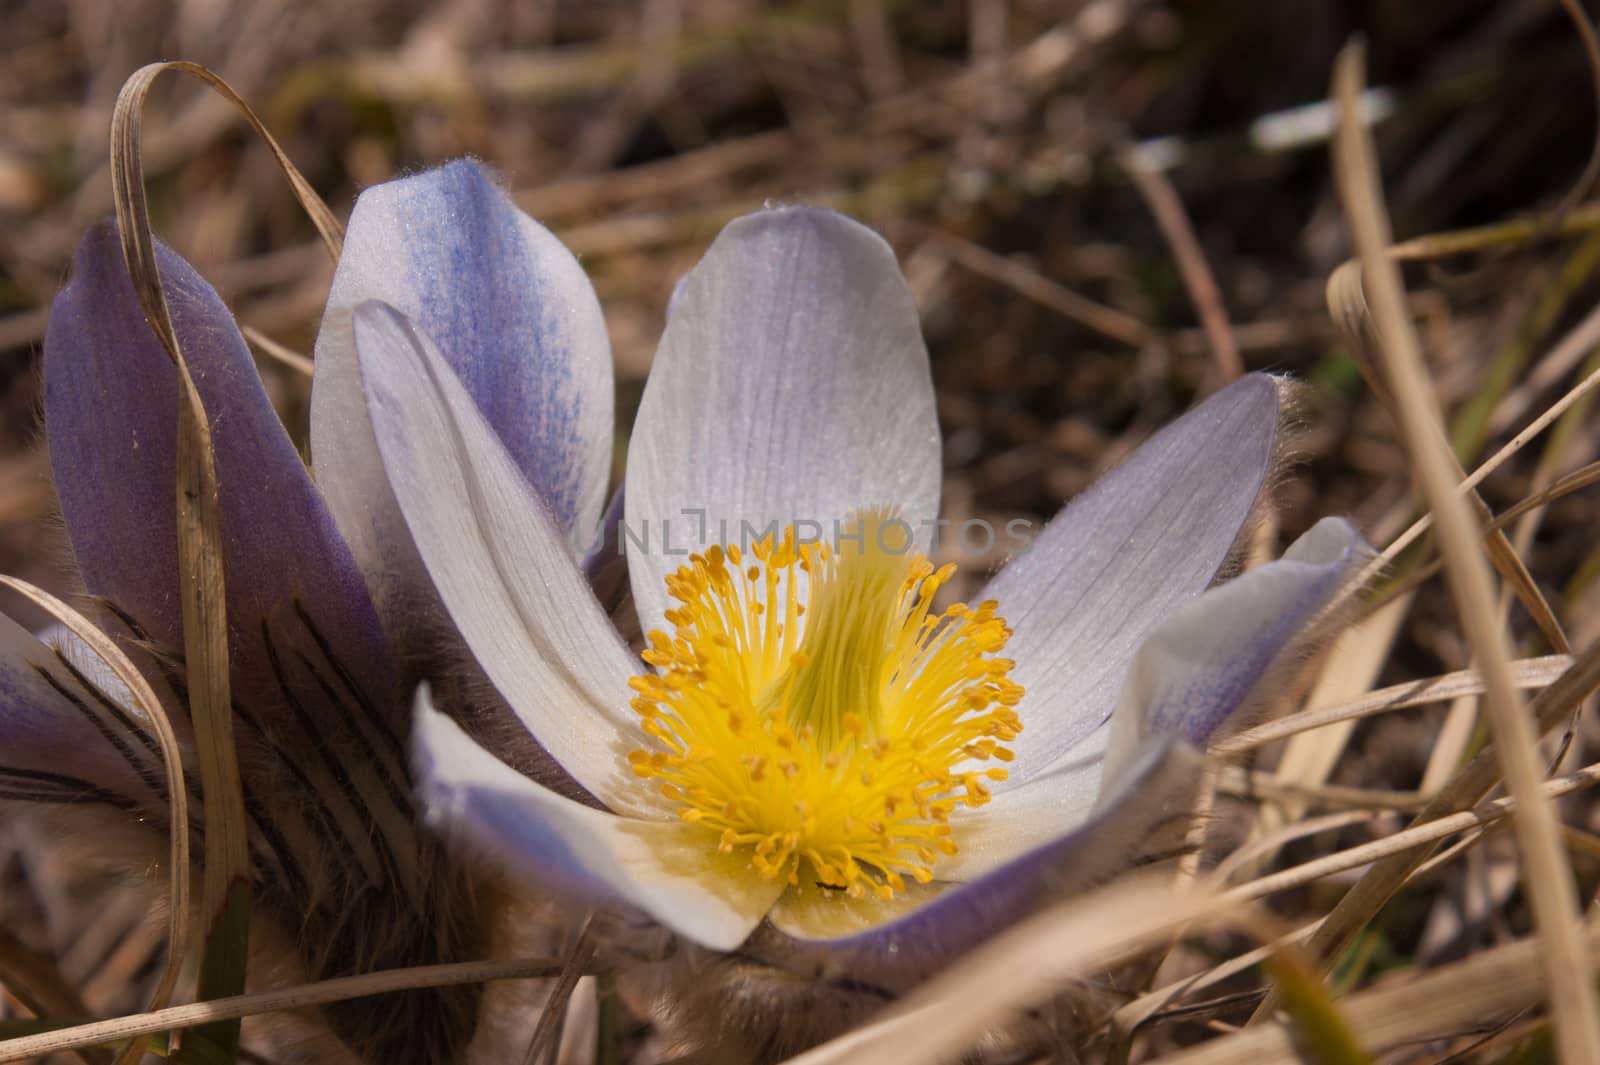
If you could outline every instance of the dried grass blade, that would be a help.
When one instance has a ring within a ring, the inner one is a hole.
[[[1351,809],[1302,819],[1253,840],[1234,850],[1208,874],[1210,880],[1218,884],[1225,884],[1239,876],[1242,871],[1252,868],[1283,847],[1302,839],[1359,824],[1370,824],[1388,812],[1382,809]]]
[[[311,359],[274,340],[249,325],[241,325],[241,333],[252,346],[264,355],[293,371],[308,377],[314,374],[314,364]]]
[[[1372,692],[1361,698],[1331,706],[1312,708],[1241,732],[1214,746],[1211,753],[1223,757],[1238,755],[1272,742],[1303,732],[1396,710],[1429,704],[1466,695],[1481,694],[1484,690],[1483,677],[1475,670],[1460,670],[1427,680],[1397,684]],[[1574,661],[1571,655],[1551,655],[1512,662],[1513,682],[1521,688],[1538,688],[1551,684],[1570,668]]]
[[[1326,297],[1330,315],[1353,352],[1364,379],[1398,424],[1400,416],[1386,370],[1374,360],[1378,340],[1363,284],[1360,264],[1351,260],[1334,271],[1327,284]],[[1498,524],[1491,523],[1486,530],[1490,559],[1555,650],[1568,653],[1572,648],[1553,611]],[[1485,478],[1600,383],[1599,373],[1582,382],[1468,476],[1451,459],[1459,480],[1455,492],[1470,499],[1483,521],[1490,513],[1475,489]],[[1424,514],[1384,550],[1329,608],[1330,612],[1340,609],[1351,598],[1372,585],[1433,522],[1433,514]],[[1600,326],[1600,313],[1591,312],[1591,316],[1561,343],[1563,351]],[[1409,573],[1389,595],[1389,599],[1414,586],[1418,575]]]
[[[180,595],[189,704],[206,817],[207,838],[201,916],[205,933],[199,980],[200,998],[220,998],[243,991],[253,890],[246,815],[233,731],[225,589],[215,463],[208,419],[173,328],[157,263],[143,181],[140,116],[151,85],[169,65],[155,63],[136,72],[122,87],[112,116],[111,165],[119,233],[133,286],[152,328],[174,362],[179,382],[175,496]],[[240,1025],[232,1022],[202,1032],[206,1041],[218,1045],[225,1061],[236,1059]],[[179,1062],[193,1062],[198,1051],[179,1048]]]
[[[1396,599],[1342,633],[1330,649],[1308,701],[1315,705],[1335,701],[1342,703],[1369,692],[1389,654],[1401,624],[1409,609],[1409,600]],[[1325,783],[1344,751],[1356,725],[1354,719],[1347,719],[1343,724],[1313,733],[1300,729],[1286,746],[1274,772],[1279,781],[1288,785],[1316,786]],[[1284,824],[1297,820],[1304,811],[1304,803],[1292,800],[1262,806],[1256,830],[1268,837]],[[1274,723],[1293,720],[1301,715],[1291,715]]]
[[[789,1065],[831,1065],[844,1062],[892,1061],[905,1065],[956,1061],[989,1027],[1057,991],[1063,982],[1092,968],[1166,940],[1194,921],[1221,922],[1240,916],[1242,907],[1222,905],[1203,893],[1173,891],[1159,874],[1124,878],[1107,887],[1029,919],[932,980],[874,1022],[789,1060]]]
[[[44,1018],[79,1017],[90,1014],[77,991],[61,975],[52,959],[36,954],[5,929],[0,928],[0,989],[20,1003],[40,1021],[0,1020],[0,1032],[9,1024],[38,1024],[41,1028],[54,1027]],[[86,1065],[102,1065],[111,1060],[107,1052],[94,1048],[80,1048],[74,1053]]]
[[[1377,1051],[1459,1029],[1475,1030],[1487,1018],[1503,1017],[1532,1005],[1545,990],[1541,978],[1544,944],[1536,937],[1477,953],[1468,959],[1436,970],[1408,983],[1396,983],[1355,993],[1340,1001],[1342,1013],[1368,1050]],[[1266,1065],[1298,1063],[1305,1060],[1288,1027],[1275,1023],[1243,1031],[1161,1059],[1163,1065],[1234,1065],[1239,1062]],[[1600,927],[1592,921],[1578,933],[1587,952],[1600,949]]]
[[[1113,1065],[1126,1065],[1131,1052],[1131,1039],[1141,1026],[1154,1020],[1174,1001],[1236,976],[1271,957],[1284,944],[1300,944],[1315,931],[1320,922],[1314,920],[1261,946],[1226,960],[1202,972],[1173,981],[1145,994],[1117,1010],[1110,1023],[1111,1044],[1107,1060]]]
[[[1257,878],[1224,892],[1221,896],[1247,901],[1299,887],[1317,880],[1399,854],[1414,853],[1420,846],[1494,823],[1518,808],[1517,802],[1509,798],[1500,798],[1475,808],[1413,825],[1393,835],[1362,844]],[[1538,791],[1542,799],[1552,799],[1600,784],[1600,763],[1542,784]]]
[[[585,921],[565,962],[560,976],[546,998],[524,1056],[524,1065],[542,1065],[554,1061],[560,1049],[564,1025],[572,995],[582,977],[589,967],[598,945],[593,929],[594,919],[592,913]]]
[[[1509,790],[1520,809],[1514,822],[1536,925],[1557,1042],[1566,1061],[1600,1061],[1600,1000],[1592,983],[1587,942],[1578,937],[1578,901],[1554,812],[1540,786],[1542,773],[1534,747],[1537,737],[1514,685],[1505,633],[1497,626],[1490,572],[1477,546],[1481,533],[1452,473],[1453,465],[1441,436],[1414,327],[1407,313],[1398,269],[1386,253],[1391,241],[1370,139],[1355,117],[1362,76],[1362,51],[1358,44],[1345,47],[1336,67],[1335,87],[1342,114],[1335,143],[1336,174],[1362,264],[1396,405],[1421,485],[1434,513],[1463,625],[1486,680],[1488,708]]]
[[[1552,649],[1562,653],[1571,653],[1572,646],[1550,605],[1505,533],[1492,525],[1490,512],[1480,496],[1474,493],[1469,497],[1477,513],[1473,520],[1481,527],[1484,546],[1488,560],[1507,583],[1511,592],[1523,606]],[[1460,466],[1452,462],[1453,476],[1458,479],[1465,475]],[[1497,609],[1496,619],[1502,615]]]
[[[1042,306],[1118,342],[1137,348],[1149,340],[1149,330],[1137,318],[1083,296],[1022,263],[947,233],[940,232],[933,235],[934,244],[954,262],[970,271],[1007,287]]]
[[[1600,368],[1582,380],[1503,446],[1490,458],[1476,468],[1457,487],[1457,492],[1463,495],[1472,491],[1492,473],[1558,420],[1565,412],[1600,386]],[[1429,514],[1421,517],[1392,542],[1363,574],[1357,588],[1367,586],[1371,578],[1382,571],[1433,525],[1433,516]],[[1577,338],[1585,342],[1581,352],[1586,354],[1600,343],[1600,306],[1597,306],[1563,345],[1580,331],[1585,334]]]
[[[548,979],[560,974],[561,960],[539,958],[440,964],[381,971],[156,1010],[0,1042],[0,1063],[14,1062],[81,1047],[101,1045],[123,1039],[279,1011],[291,1010],[409,989],[452,986],[502,979]]]
[[[1566,213],[1551,226],[1539,218],[1522,218],[1417,237],[1392,246],[1387,254],[1396,262],[1433,260],[1483,252],[1532,241],[1582,234],[1600,226],[1600,204],[1591,202]]]
[[[1495,517],[1489,526],[1489,530],[1500,530],[1537,509],[1582,489],[1600,482],[1600,462],[1593,462],[1566,474],[1520,500]],[[1387,594],[1398,595],[1415,587],[1437,575],[1442,569],[1441,560],[1434,558],[1411,573],[1391,587]]]
[[[1357,935],[1426,859],[1430,849],[1424,842],[1378,860],[1345,895],[1326,918],[1310,945],[1311,954],[1324,965],[1348,948]],[[1573,665],[1529,704],[1528,711],[1541,735],[1563,721],[1574,706],[1600,686],[1600,641],[1579,655]],[[1414,819],[1407,831],[1478,805],[1500,779],[1500,761],[1494,745],[1482,750]],[[1262,1017],[1268,1004],[1256,1014]]]
[[[1244,366],[1219,287],[1180,197],[1170,181],[1132,145],[1124,145],[1115,153],[1118,164],[1138,190],[1168,243],[1191,302],[1201,323],[1221,385],[1230,382],[1243,374]]]
[[[1491,433],[1499,433],[1521,418],[1533,404],[1534,397],[1554,385],[1590,357],[1600,340],[1600,306],[1593,308],[1535,365],[1521,384],[1510,392],[1494,411],[1490,427]],[[1592,366],[1583,373],[1584,380],[1596,375],[1597,371]]]
[[[113,118],[112,149],[112,177],[119,222],[123,222],[122,207],[131,203],[138,212],[147,239],[150,229],[142,194],[142,161],[137,152],[119,164],[117,158],[119,142],[138,148],[139,113],[154,81],[168,71],[185,74],[200,80],[235,106],[268,148],[333,259],[337,260],[342,251],[343,228],[332,211],[306,180],[254,110],[224,79],[202,64],[188,61],[167,61],[150,64],[138,70],[124,83]],[[153,258],[149,261],[150,273],[154,274]],[[130,133],[133,139],[131,143],[125,139]]]
[[[84,616],[49,593],[19,578],[0,574],[0,586],[10,588],[53,617],[97,655],[126,687],[139,711],[150,724],[161,751],[169,805],[169,878],[170,908],[166,936],[166,956],[158,983],[150,998],[150,1009],[160,1009],[172,998],[188,948],[188,917],[191,894],[190,876],[188,796],[179,742],[163,705],[142,674],[116,643]],[[126,1065],[141,1059],[146,1040],[136,1038],[118,1055],[118,1065]]]

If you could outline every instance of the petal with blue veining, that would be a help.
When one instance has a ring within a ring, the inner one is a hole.
[[[436,602],[383,475],[362,395],[351,328],[352,308],[371,299],[392,304],[430,335],[518,469],[580,551],[592,542],[605,500],[612,450],[613,373],[608,339],[597,299],[582,267],[557,238],[518,209],[478,162],[464,160],[367,189],[356,203],[316,347],[311,436],[313,466],[336,517],[365,569],[378,575],[374,588],[387,621],[401,629]]]
[[[1019,787],[1065,762],[1082,758],[1081,742],[1093,742],[1112,713],[1132,656],[1154,628],[1178,607],[1200,595],[1216,578],[1267,489],[1273,465],[1280,418],[1279,383],[1263,375],[1251,375],[1233,384],[1165,428],[1064,509],[1020,556],[1011,561],[976,598],[999,600],[999,612],[1014,628],[1005,652],[1018,663],[1011,676],[1026,689],[1013,775],[997,792]]]
[[[634,596],[645,631],[664,629],[665,579],[691,550],[731,542],[748,549],[752,531],[804,522],[799,537],[828,540],[858,511],[892,505],[924,542],[939,502],[940,444],[928,363],[915,304],[890,247],[866,226],[829,210],[781,207],[731,221],[675,293],[666,329],[651,368],[629,448],[625,529]]]
[[[425,687],[417,695],[415,745],[419,784],[429,820],[450,836],[466,840],[499,865],[532,877],[542,888],[577,901],[641,911],[664,926],[714,949],[731,950],[747,938],[786,886],[779,880],[760,880],[703,845],[697,826],[669,820],[650,821],[621,817],[572,802],[515,772],[469,738],[456,724],[434,709]]]

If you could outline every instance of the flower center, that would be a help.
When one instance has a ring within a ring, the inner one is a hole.
[[[854,519],[855,535],[841,537],[838,546],[797,542],[793,528],[761,539],[744,556],[736,545],[712,547],[666,578],[669,592],[679,605],[664,614],[674,633],[651,632],[642,658],[658,671],[633,678],[633,706],[656,749],[631,752],[629,766],[638,777],[654,779],[685,821],[706,826],[724,853],[747,846],[759,875],[798,884],[803,863],[819,883],[859,897],[869,888],[886,899],[905,886],[905,875],[926,883],[939,856],[957,853],[948,818],[959,806],[980,807],[991,797],[985,781],[1005,780],[1006,770],[981,763],[1012,760],[1009,744],[1023,727],[1015,710],[1023,689],[1006,676],[1014,663],[996,656],[1011,634],[992,601],[932,611],[932,599],[956,567],[933,568],[922,555],[908,552],[909,528],[887,511],[873,509]]]

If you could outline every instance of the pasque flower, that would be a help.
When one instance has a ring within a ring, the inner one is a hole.
[[[1364,555],[1361,539],[1343,520],[1324,519],[1278,560],[1220,584],[1273,479],[1283,402],[1279,381],[1255,374],[1231,385],[1158,434],[1061,513],[968,604],[935,609],[932,596],[949,575],[921,557],[940,497],[939,430],[917,311],[889,247],[866,227],[831,211],[780,207],[732,221],[677,289],[629,444],[622,544],[646,644],[641,657],[624,644],[587,586],[561,525],[450,367],[452,339],[377,301],[356,307],[352,324],[367,412],[385,472],[422,560],[461,635],[529,732],[582,787],[589,801],[564,797],[510,767],[419,694],[415,749],[425,804],[434,823],[539,885],[627,919],[648,918],[691,944],[881,1001],[1043,904],[1124,867],[1188,820],[1203,746],[1219,729],[1268,697],[1303,651],[1308,628]],[[546,285],[546,300],[588,300],[586,282]]]
[[[481,955],[472,878],[419,828],[410,770],[411,696],[418,677],[450,674],[470,693],[472,666],[448,627],[379,466],[350,344],[351,306],[379,297],[451,343],[451,372],[561,536],[587,543],[598,524],[610,459],[612,370],[598,306],[571,254],[514,206],[477,165],[468,161],[371,189],[357,202],[318,341],[311,416],[314,481],[272,408],[239,330],[218,294],[178,256],[162,246],[157,257],[178,336],[210,418],[219,486],[236,736],[249,820],[264,960],[289,957],[303,976],[322,977]],[[167,699],[181,731],[186,720],[173,494],[177,389],[174,370],[143,319],[110,221],[92,227],[76,253],[70,283],[53,305],[45,344],[44,412],[55,485],[84,586]],[[0,798],[68,809],[76,832],[92,831],[113,853],[152,868],[164,851],[167,805],[158,751],[143,722],[120,703],[121,692],[71,643],[58,651],[0,617]],[[400,1007],[393,998],[337,1004],[326,1011],[333,1031],[367,1060],[422,1062],[452,1059],[469,1038],[475,1011],[471,993],[443,992]],[[457,712],[491,719],[495,706],[456,700]]]
[[[1038,907],[1146,856],[1186,822],[1206,740],[1271,693],[1364,549],[1346,523],[1324,520],[1278,560],[1222,583],[1275,474],[1283,402],[1277,380],[1247,376],[1161,432],[1051,523],[966,606],[934,606],[948,573],[921,558],[939,510],[939,431],[917,314],[889,247],[864,227],[830,211],[774,208],[732,222],[677,291],[629,446],[625,505],[613,515],[646,645],[631,650],[592,591],[584,566],[601,529],[612,435],[610,355],[598,302],[578,263],[469,161],[373,188],[358,200],[318,341],[311,415],[312,480],[275,416],[232,318],[212,289],[168,249],[158,256],[177,330],[211,420],[218,472],[238,734],[262,915],[317,977],[476,953],[471,867],[415,829],[419,813],[534,887],[674,934],[677,941],[842,997],[841,1024]],[[173,506],[175,380],[138,309],[109,223],[87,235],[46,335],[45,414],[56,484],[83,582],[184,714]],[[94,669],[0,618],[0,798],[66,806],[156,854],[166,808],[152,742]],[[333,1029],[372,1061],[445,1061],[464,1043],[470,1003],[397,1008],[390,998],[331,1009]],[[744,1022],[729,984],[704,981],[730,1028]],[[521,725],[507,730],[473,679],[480,669]],[[801,1032],[751,1037],[771,1050],[817,1033],[804,1017]]]

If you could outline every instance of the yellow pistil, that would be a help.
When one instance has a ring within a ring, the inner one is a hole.
[[[939,857],[957,853],[948,819],[958,806],[982,806],[990,797],[986,782],[1006,779],[1006,769],[982,764],[1011,761],[1010,744],[1022,727],[1015,710],[1023,689],[1007,677],[1012,662],[995,657],[1011,634],[992,601],[932,612],[932,599],[956,567],[933,568],[921,555],[905,551],[906,526],[886,511],[866,511],[836,550],[819,543],[797,543],[792,529],[756,542],[747,557],[734,545],[709,548],[666,579],[677,605],[665,615],[674,633],[651,632],[643,656],[658,672],[633,678],[633,706],[656,749],[633,751],[628,760],[635,775],[656,780],[685,821],[704,826],[724,854],[748,847],[751,865],[762,876],[799,884],[803,862],[819,884],[859,897],[869,888],[886,899],[905,886],[905,876],[927,883]]]

